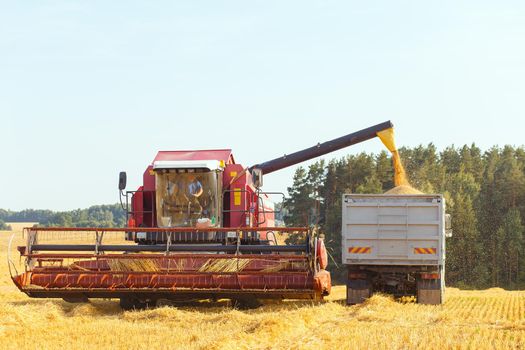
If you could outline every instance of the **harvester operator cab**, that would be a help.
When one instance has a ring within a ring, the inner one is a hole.
[[[161,169],[156,171],[155,170],[157,221],[159,227],[212,227],[217,225],[220,220],[219,208],[218,173],[207,169]]]

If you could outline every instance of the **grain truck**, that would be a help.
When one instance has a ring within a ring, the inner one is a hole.
[[[445,267],[445,237],[451,235],[450,226],[450,217],[445,212],[445,200],[441,194],[408,194],[380,195],[372,194],[344,194],[342,202],[342,261],[347,267],[347,304],[359,304],[375,292],[383,292],[399,296],[416,296],[418,304],[443,304]]]

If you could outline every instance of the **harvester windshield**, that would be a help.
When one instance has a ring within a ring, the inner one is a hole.
[[[215,171],[197,172],[188,172],[184,170],[174,170],[165,170],[156,173],[156,195],[157,221],[159,227],[210,227],[219,225],[219,214],[218,175]]]

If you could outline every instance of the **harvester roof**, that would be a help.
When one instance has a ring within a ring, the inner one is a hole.
[[[226,164],[235,164],[231,149],[217,149],[215,150],[192,150],[170,151],[159,151],[153,161],[153,163],[160,161],[194,161],[213,160],[222,161]]]
[[[152,164],[154,169],[185,168],[206,168],[210,170],[222,168],[227,164],[235,164],[234,159],[230,149],[221,149],[217,150],[203,150],[167,151],[159,151]]]

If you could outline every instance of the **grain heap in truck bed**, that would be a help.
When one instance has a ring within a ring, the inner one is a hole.
[[[409,185],[401,185],[393,188],[385,192],[385,194],[393,195],[398,194],[422,194],[424,193],[414,188]]]

